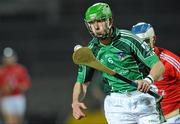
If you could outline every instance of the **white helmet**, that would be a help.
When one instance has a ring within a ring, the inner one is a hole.
[[[10,57],[15,55],[15,54],[14,50],[10,47],[7,47],[3,49],[3,56],[6,57]]]
[[[143,22],[139,22],[141,23],[137,23],[135,26],[134,24],[131,30],[132,33],[136,35],[143,40],[148,39],[155,38],[155,33],[153,28],[150,24]]]
[[[3,49],[3,57],[4,59],[8,58],[6,59],[11,58],[16,58],[17,60],[17,55],[15,51],[13,51],[15,50],[10,47],[7,47]]]

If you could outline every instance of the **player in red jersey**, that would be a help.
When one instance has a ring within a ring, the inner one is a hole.
[[[13,50],[12,48],[8,47],[4,49],[3,54],[2,62],[2,66],[0,70],[0,92],[1,98],[0,96],[1,104],[1,108],[3,117],[5,124],[19,124],[23,123],[23,120],[26,106],[26,102],[24,93],[30,88],[30,78],[26,68],[20,64],[17,63],[17,56]]]
[[[180,57],[179,57],[170,51],[166,49],[158,47],[155,46],[156,37],[154,31],[153,27],[149,24],[143,22],[139,22],[141,23],[138,23],[132,27],[132,32],[145,41],[153,48],[154,48],[155,53],[158,55],[161,61],[164,65],[165,67],[165,71],[159,81],[154,82],[154,84],[159,88],[158,93],[164,96],[164,97],[161,103],[162,109],[167,121],[166,123],[180,123]]]

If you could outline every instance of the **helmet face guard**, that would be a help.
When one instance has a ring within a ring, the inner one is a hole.
[[[112,13],[110,8],[108,4],[104,3],[97,3],[93,5],[88,8],[85,14],[85,23],[91,35],[98,38],[99,39],[106,39],[108,36],[109,38],[110,30],[112,26],[110,23],[111,20],[112,22]],[[96,21],[104,21],[105,23],[105,32],[102,36],[98,36],[95,32],[92,31],[91,26],[92,23]]]
[[[92,24],[90,23],[85,22],[87,28],[92,36],[97,38],[101,40],[108,38],[111,34],[111,29],[112,25],[111,22],[112,24],[111,19],[105,19],[107,20],[103,20],[105,24],[104,27],[104,34],[102,34],[100,35],[95,32],[93,32],[92,28]]]

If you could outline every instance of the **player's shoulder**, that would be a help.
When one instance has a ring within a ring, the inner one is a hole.
[[[160,55],[162,59],[163,58],[168,58],[176,60],[179,64],[180,62],[180,57],[171,51],[167,49],[159,47],[158,48],[161,53]]]
[[[131,35],[133,33],[129,30],[125,29],[119,29],[119,31],[123,36],[123,34],[127,34]]]
[[[92,38],[88,44],[87,48],[88,46],[90,49],[98,45],[99,43],[97,39],[98,38]]]
[[[163,48],[160,49],[163,49],[163,53],[164,53],[173,57],[174,56],[176,56],[175,53],[174,53],[171,51],[167,49]]]
[[[130,30],[122,29],[116,29],[117,34],[118,34],[122,37],[120,38],[126,41],[134,42],[138,42],[137,41],[141,43],[143,42],[140,38],[133,34]]]
[[[133,35],[131,31],[126,29],[123,29],[115,28],[115,31],[116,35],[121,35],[122,36],[129,35]]]
[[[26,71],[27,70],[25,66],[19,63],[16,63],[15,66],[16,69],[22,71]]]

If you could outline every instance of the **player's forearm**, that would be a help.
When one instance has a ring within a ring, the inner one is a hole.
[[[163,73],[165,69],[164,70],[164,66],[161,61],[157,61],[159,62],[155,63],[150,71],[150,75],[153,77],[154,81],[158,80],[159,78]]]
[[[75,86],[74,84],[73,95],[73,102],[81,101],[85,98],[87,91],[87,87],[89,86],[89,82],[88,82],[81,84],[78,82],[76,82]]]
[[[81,84],[79,83],[75,83],[73,90],[73,98],[72,99],[73,103],[79,101],[80,96],[81,92]]]
[[[87,92],[87,88],[88,88],[90,82],[87,82],[82,84],[82,88],[83,92],[82,91],[81,102],[85,97]]]

